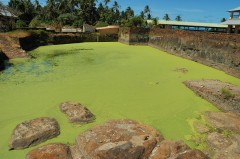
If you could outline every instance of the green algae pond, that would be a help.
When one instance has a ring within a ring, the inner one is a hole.
[[[240,85],[240,80],[228,75],[223,72],[201,64],[168,54],[162,51],[146,46],[130,46],[119,43],[110,43],[83,43],[62,45],[42,46],[28,53],[33,57],[26,59],[15,59],[11,61],[14,65],[0,73],[0,134],[1,138],[0,147],[0,159],[17,159],[24,158],[27,152],[34,148],[39,147],[39,145],[23,150],[18,150],[8,151],[8,144],[12,131],[17,124],[23,121],[39,117],[53,117],[57,119],[60,125],[61,133],[58,137],[52,139],[40,145],[55,142],[61,142],[69,144],[73,144],[77,135],[87,129],[97,124],[99,124],[111,119],[127,118],[137,120],[152,126],[161,132],[166,139],[175,140],[179,139],[183,140],[192,147],[196,146],[189,140],[194,133],[191,124],[192,120],[199,118],[201,112],[209,110],[214,111],[219,111],[216,107],[196,95],[181,82],[186,80],[203,79],[215,79]],[[66,101],[77,101],[87,106],[96,116],[95,122],[85,125],[73,125],[69,123],[65,115],[59,111],[59,104]],[[180,72],[177,70],[183,68],[188,71]]]

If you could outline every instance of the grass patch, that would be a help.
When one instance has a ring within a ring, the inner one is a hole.
[[[234,98],[235,96],[230,90],[226,88],[222,88],[221,91],[222,94],[224,99],[228,100]]]

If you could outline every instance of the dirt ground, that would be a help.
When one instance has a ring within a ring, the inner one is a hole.
[[[185,81],[184,84],[197,94],[203,98],[207,100],[213,104],[217,107],[224,112],[234,112],[239,114],[240,116],[240,86],[236,86],[232,84],[228,83],[226,83],[216,80],[197,80],[193,81]]]

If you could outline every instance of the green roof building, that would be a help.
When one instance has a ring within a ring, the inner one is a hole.
[[[237,7],[237,8],[229,10],[228,12],[230,12],[230,16],[229,20],[226,21],[221,24],[229,25],[228,26],[228,33],[233,33],[231,32],[240,33],[240,7]]]

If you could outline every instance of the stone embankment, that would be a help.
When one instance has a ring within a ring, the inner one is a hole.
[[[22,57],[26,57],[27,55],[25,51],[25,50],[22,49],[19,42],[19,38],[17,37],[1,34],[0,35],[0,48],[2,51],[9,59],[14,58]]]
[[[193,81],[187,81],[183,83],[192,90],[198,95],[207,100],[213,104],[224,112],[204,112],[201,117],[194,121],[193,126],[196,131],[199,135],[197,135],[192,139],[198,144],[206,144],[204,151],[209,156],[214,159],[222,159],[220,158],[229,159],[236,159],[240,158],[240,96],[240,87],[232,84],[223,82],[216,80],[195,80]]]
[[[183,83],[198,95],[207,100],[213,104],[221,110],[225,112],[231,112],[238,113],[240,116],[240,86],[238,86],[228,83],[223,82],[216,80],[196,80],[192,81],[186,81]]]
[[[238,34],[215,33],[207,32],[192,31],[174,30],[163,29],[157,27],[150,29],[149,40],[149,45],[160,49],[178,56],[181,56],[204,64],[224,71],[230,74],[235,76],[240,77],[240,35]]]
[[[209,32],[191,31],[177,30],[163,29],[157,26],[150,29],[142,28],[132,28],[128,27],[120,28],[119,35],[119,42],[132,45],[136,44],[140,45],[142,44],[151,46],[175,55],[190,59],[197,62],[219,69],[224,71],[236,77],[240,77],[240,34],[213,33]]]

